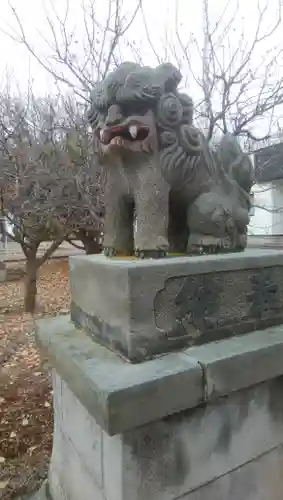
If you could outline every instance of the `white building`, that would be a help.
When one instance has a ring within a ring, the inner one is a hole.
[[[279,143],[261,149],[254,153],[253,159],[255,170],[256,183],[253,189],[253,196],[254,206],[251,215],[251,221],[249,227],[249,235],[254,236],[283,236],[283,143]]]

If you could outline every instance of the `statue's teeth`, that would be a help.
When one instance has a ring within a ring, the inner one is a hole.
[[[131,125],[129,128],[129,132],[133,139],[136,139],[138,131],[138,129],[136,125]]]

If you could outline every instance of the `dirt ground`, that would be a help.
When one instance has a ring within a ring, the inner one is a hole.
[[[8,270],[8,281],[0,284],[0,500],[8,500],[21,497],[36,490],[46,476],[52,443],[52,392],[50,382],[50,376],[46,362],[42,360],[34,342],[34,320],[30,315],[23,313],[23,271],[20,264],[13,263]],[[47,263],[41,268],[38,283],[38,303],[35,319],[47,315],[63,314],[68,312],[69,308],[68,275],[68,261],[56,260]]]

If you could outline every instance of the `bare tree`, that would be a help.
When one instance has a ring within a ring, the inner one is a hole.
[[[105,181],[104,172],[100,167],[94,147],[92,132],[87,121],[86,104],[76,102],[73,95],[62,97],[65,118],[62,127],[65,137],[65,145],[72,171],[72,177],[75,182],[75,187],[73,191],[75,197],[74,204],[75,209],[74,216],[72,223],[74,229],[73,232],[78,240],[82,241],[83,248],[87,254],[99,253],[102,248],[102,238],[104,215],[103,192]]]
[[[169,60],[177,65],[183,74],[185,91],[191,93],[195,104],[195,119],[210,141],[218,141],[220,134],[229,132],[240,137],[246,148],[254,148],[257,141],[268,140],[278,127],[282,118],[283,88],[283,78],[280,70],[283,60],[283,46],[281,41],[282,23],[281,13],[282,9],[282,1],[254,0],[248,3],[243,0],[226,0],[224,7],[220,10],[222,2],[215,3],[203,0],[196,5],[203,13],[198,17],[197,11],[189,18],[185,1],[175,0],[174,5],[170,4],[170,18],[164,26],[163,35],[159,36],[151,29],[151,19],[142,8],[142,22],[145,30],[140,45],[132,43],[133,55],[140,63],[143,59],[143,53],[151,53],[152,59],[159,63]],[[175,14],[175,23],[171,20]]]
[[[71,88],[80,98],[87,99],[94,82],[102,79],[111,68],[121,60],[121,52],[125,47],[125,41],[134,58],[145,63],[143,52],[148,48],[159,63],[166,59],[176,63],[185,76],[188,90],[193,92],[196,119],[205,130],[209,140],[216,139],[219,133],[228,131],[243,138],[247,148],[253,147],[256,140],[268,138],[277,124],[283,100],[283,78],[279,69],[283,61],[283,52],[280,44],[281,20],[281,0],[258,0],[257,8],[253,10],[252,23],[242,18],[244,2],[240,0],[227,0],[223,10],[215,17],[215,7],[206,0],[201,2],[203,12],[201,29],[190,30],[180,9],[180,0],[175,0],[175,31],[172,22],[165,29],[165,38],[163,42],[163,55],[156,47],[157,35],[151,31],[148,18],[140,0],[131,1],[131,10],[127,11],[122,0],[108,0],[102,3],[95,0],[82,0],[81,5],[76,2],[76,30],[73,21],[69,1],[65,1],[59,12],[52,0],[45,0],[45,19],[49,29],[45,39],[46,56],[40,54],[30,40],[13,1],[9,0],[15,28],[9,30],[2,28],[16,41],[24,45],[42,67],[52,75],[57,83],[61,83]],[[126,40],[130,28],[138,19],[145,28],[140,48],[135,41]]]
[[[57,83],[71,88],[76,95],[83,99],[87,99],[94,82],[102,80],[111,67],[119,61],[121,56],[120,45],[125,35],[135,19],[140,9],[142,0],[132,0],[130,10],[125,8],[123,0],[107,0],[103,2],[96,0],[82,0],[76,4],[76,17],[74,23],[73,12],[69,0],[65,0],[58,5],[54,0],[45,0],[44,4],[46,25],[48,26],[48,32],[44,39],[42,33],[37,35],[45,42],[46,56],[40,54],[29,38],[28,33],[12,0],[8,0],[15,23],[12,29],[2,26],[2,30],[17,42],[23,44],[43,69],[52,75]]]
[[[36,282],[38,269],[70,234],[76,230],[91,227],[100,231],[102,220],[100,204],[94,200],[99,194],[96,184],[92,191],[92,213],[88,208],[90,202],[82,193],[83,180],[80,176],[80,166],[76,163],[75,154],[81,154],[73,144],[71,125],[66,116],[65,108],[58,101],[37,99],[30,93],[26,102],[3,94],[0,98],[0,185],[2,205],[2,212],[14,227],[14,238],[21,246],[26,258],[25,311],[34,312],[36,297]],[[37,254],[40,243],[47,239],[51,241],[50,247],[39,258]]]
[[[50,0],[45,1],[45,18],[48,29],[44,39],[46,54],[42,55],[31,41],[18,12],[12,0],[9,2],[15,24],[13,29],[1,28],[18,43],[23,44],[36,61],[53,77],[61,97],[62,88],[65,94],[71,90],[71,97],[64,97],[64,120],[59,124],[63,133],[69,164],[68,175],[73,168],[73,177],[78,191],[72,190],[77,202],[73,211],[76,215],[68,223],[72,229],[72,234],[81,240],[86,253],[96,253],[101,250],[101,235],[103,223],[103,201],[101,196],[103,180],[93,153],[92,139],[84,115],[84,107],[94,83],[104,78],[110,68],[121,60],[121,45],[128,30],[134,21],[141,7],[141,0],[135,0],[126,9],[123,0],[108,0],[102,3],[95,0],[82,0],[79,11],[76,11],[76,27],[74,27],[73,11],[68,0],[58,5]],[[64,217],[61,208],[60,221]]]
[[[176,31],[175,44],[171,46],[171,53],[180,66],[186,66],[187,79],[195,85],[199,99],[196,105],[196,116],[206,130],[208,141],[220,132],[225,133],[229,132],[247,139],[246,146],[250,147],[258,140],[268,139],[282,112],[283,94],[283,78],[279,68],[283,60],[283,46],[278,45],[276,38],[282,29],[280,1],[273,3],[271,14],[269,2],[258,2],[252,21],[247,25],[242,25],[240,6],[239,0],[227,0],[225,7],[216,19],[211,19],[211,6],[207,0],[202,0],[203,14],[203,34],[201,39],[191,34],[187,38],[185,30],[180,21],[177,0],[176,5]],[[194,63],[198,56],[200,65],[198,70]]]

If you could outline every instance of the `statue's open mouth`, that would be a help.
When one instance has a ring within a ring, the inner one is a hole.
[[[132,124],[125,126],[117,126],[105,129],[101,129],[97,131],[97,134],[101,143],[106,146],[111,144],[120,145],[126,145],[127,142],[143,141],[147,138],[149,134],[149,129],[146,127]]]

